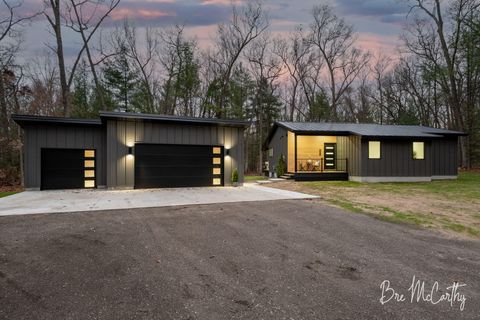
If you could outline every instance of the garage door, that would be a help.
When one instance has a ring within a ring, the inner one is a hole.
[[[144,144],[135,144],[135,188],[179,187],[187,187],[216,186],[223,185],[223,147],[215,146],[179,145]]]
[[[41,190],[56,189],[91,188],[96,187],[95,178],[95,150],[75,149],[42,149],[41,154]]]

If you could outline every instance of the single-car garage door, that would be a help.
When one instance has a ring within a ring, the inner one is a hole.
[[[95,150],[75,149],[47,149],[45,148],[41,150],[41,190],[56,189],[93,188],[96,186],[95,179]]]
[[[216,186],[223,185],[223,147],[217,146],[181,145],[150,144],[135,144],[135,188],[179,187],[187,187]]]

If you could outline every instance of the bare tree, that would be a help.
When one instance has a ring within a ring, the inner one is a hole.
[[[64,110],[64,116],[69,116],[71,111],[69,99],[70,91],[68,86],[67,79],[65,61],[63,49],[62,26],[61,4],[61,0],[44,0],[46,7],[44,11],[44,15],[52,28],[54,36],[55,36],[56,46],[54,47],[49,46],[56,54],[59,68],[58,73],[59,71],[61,90],[62,102]]]
[[[389,67],[393,62],[391,58],[381,53],[375,60],[375,64],[371,68],[373,79],[374,77],[376,91],[374,90],[376,94],[372,94],[372,97],[378,109],[378,122],[383,125],[384,117],[384,113],[386,108],[387,108],[385,100],[384,87],[383,80],[387,73]]]
[[[462,61],[461,49],[462,31],[472,12],[478,11],[480,4],[479,0],[454,0],[445,10],[440,0],[411,0],[411,12],[420,13],[414,17],[413,25],[410,30],[410,36],[405,37],[406,46],[413,53],[433,66],[438,76],[438,80],[446,99],[448,105],[452,112],[453,128],[473,134],[473,129],[471,120],[474,115],[465,105],[465,96],[463,80],[464,71]],[[462,167],[470,167],[471,146],[469,137],[461,137]]]
[[[249,1],[244,8],[239,9],[235,6],[232,7],[232,17],[228,24],[219,24],[217,32],[216,49],[212,60],[220,71],[220,100],[216,116],[220,118],[225,116],[225,105],[228,94],[228,87],[233,68],[240,58],[242,53],[246,47],[264,31],[268,28],[268,20],[263,12],[261,2],[253,1]]]
[[[161,111],[166,114],[174,114],[177,107],[178,99],[177,94],[178,92],[176,87],[177,83],[177,78],[179,74],[181,65],[183,65],[183,58],[181,54],[181,47],[186,40],[184,34],[184,26],[177,25],[173,27],[159,32],[159,36],[162,42],[162,44],[157,52],[157,55],[164,72],[166,76],[163,85],[163,96],[161,102]]]
[[[330,90],[330,101],[333,119],[337,121],[338,115],[337,105],[342,96],[357,78],[363,69],[367,66],[369,59],[369,54],[362,52],[355,47],[356,36],[352,26],[347,24],[344,20],[335,15],[332,8],[327,5],[322,5],[313,7],[312,14],[314,21],[311,25],[311,42],[319,52],[325,63],[328,74],[328,82]]]
[[[68,27],[79,34],[82,40],[83,45],[78,53],[69,76],[67,85],[69,89],[72,84],[76,68],[84,52],[86,53],[88,61],[95,85],[96,92],[102,106],[105,107],[104,95],[101,83],[95,68],[98,63],[94,59],[90,45],[91,40],[103,22],[118,5],[121,0],[111,0],[107,1],[103,0],[69,0],[66,6],[65,19]]]
[[[290,34],[287,38],[279,38],[275,40],[273,51],[281,60],[285,69],[287,70],[289,76],[287,80],[288,84],[288,96],[287,100],[288,110],[287,119],[294,122],[294,116],[298,109],[298,102],[302,84],[314,66],[314,55],[311,51],[310,42],[307,40],[301,27],[297,27],[295,31]]]
[[[123,26],[123,34],[125,38],[125,43],[127,46],[127,54],[134,63],[142,78],[143,84],[147,92],[147,103],[146,110],[153,113],[155,109],[154,103],[155,97],[154,95],[155,85],[154,73],[155,69],[155,63],[154,56],[157,51],[158,45],[158,40],[157,36],[151,28],[145,28],[144,39],[145,47],[140,48],[137,41],[138,35],[136,27],[130,24],[126,20]]]
[[[17,12],[21,9],[22,3],[21,1],[2,0],[0,4],[0,103],[1,133],[3,137],[9,138],[9,117],[7,95],[7,85],[6,80],[14,68],[14,61],[20,49],[21,39],[21,33],[19,28],[22,24],[24,22],[38,15],[38,13],[27,15],[21,15]]]
[[[256,84],[255,97],[254,101],[261,102],[260,96],[265,95],[274,96],[275,92],[278,87],[277,81],[282,74],[282,60],[277,56],[271,54],[273,44],[268,33],[264,33],[253,42],[246,54],[246,57],[250,65],[250,69],[255,78]],[[271,106],[270,103],[260,103],[257,105],[253,105],[253,113],[255,118],[256,130],[258,145],[258,163],[257,172],[261,173],[263,165],[263,141],[274,120],[272,117],[272,110],[267,110],[276,106]],[[268,108],[266,111],[264,107]]]

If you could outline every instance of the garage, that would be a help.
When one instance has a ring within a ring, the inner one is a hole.
[[[95,150],[75,149],[51,148],[42,148],[41,153],[41,190],[62,189],[92,188],[96,187],[95,178]]]
[[[242,120],[186,117],[173,115],[147,114],[108,111],[102,111],[97,119],[86,119],[25,115],[13,115],[12,119],[23,129],[23,144],[22,148],[25,190],[34,190],[90,188],[123,189],[232,186],[232,173],[236,171],[238,179],[235,184],[243,184],[244,178],[245,146],[244,133],[251,123]]]
[[[183,187],[223,186],[223,147],[219,146],[185,145],[155,144],[135,144],[135,188]]]

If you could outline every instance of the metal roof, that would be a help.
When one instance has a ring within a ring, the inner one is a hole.
[[[415,125],[391,125],[369,124],[343,123],[315,122],[276,122],[269,136],[269,140],[278,125],[279,126],[296,133],[320,133],[344,135],[347,134],[362,136],[381,137],[407,137],[430,138],[436,138],[451,135],[457,136],[466,134],[462,132]]]
[[[157,121],[175,122],[188,123],[193,123],[215,125],[221,125],[239,127],[246,127],[250,125],[250,122],[241,120],[224,119],[208,118],[204,118],[188,117],[168,115],[152,114],[135,113],[123,112],[106,112],[102,111],[100,114],[100,118],[109,118],[132,119],[137,119]]]
[[[212,125],[219,125],[235,127],[246,127],[250,125],[248,121],[226,119],[204,118],[185,117],[168,115],[134,113],[120,112],[110,112],[100,111],[100,119],[84,119],[46,116],[28,115],[22,115],[14,114],[11,118],[21,126],[28,123],[38,123],[61,124],[93,125],[101,125],[103,120],[108,118],[115,119],[137,119],[155,121],[201,124]]]
[[[42,123],[57,124],[92,125],[96,126],[102,124],[100,119],[85,119],[75,118],[55,117],[47,116],[25,115],[13,114],[11,117],[15,122],[21,126],[25,124],[32,123]]]

